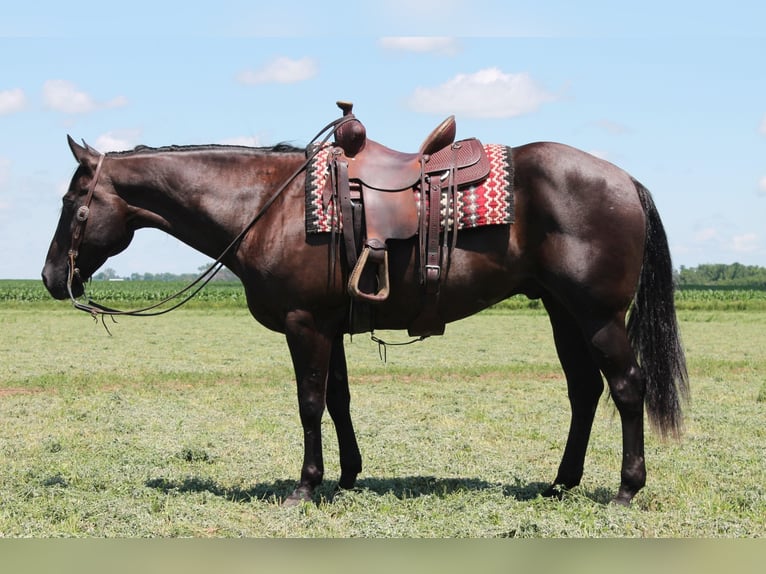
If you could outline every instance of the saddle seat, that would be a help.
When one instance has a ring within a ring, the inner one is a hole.
[[[349,117],[349,121],[338,128],[335,135],[335,142],[342,150],[348,161],[349,178],[361,182],[370,188],[385,191],[398,191],[411,188],[420,180],[423,162],[428,160],[429,156],[450,145],[454,142],[456,134],[456,123],[454,115],[447,117],[427,136],[421,145],[418,152],[410,153],[396,151],[366,137],[366,129],[352,114],[352,104],[348,102],[338,102],[338,106],[344,111],[344,117]]]

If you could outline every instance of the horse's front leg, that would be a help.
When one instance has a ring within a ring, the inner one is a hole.
[[[321,421],[325,408],[327,377],[333,338],[333,334],[328,334],[318,327],[314,315],[306,311],[294,311],[288,314],[286,325],[286,336],[292,359],[296,377],[299,412],[304,436],[304,457],[299,485],[287,499],[284,504],[289,505],[311,500],[315,489],[322,482],[324,470],[322,450]]]
[[[339,334],[333,342],[328,378],[326,398],[327,407],[336,429],[339,447],[341,474],[338,487],[342,489],[350,489],[354,486],[356,479],[362,468],[362,461],[350,414],[350,395],[343,337]]]

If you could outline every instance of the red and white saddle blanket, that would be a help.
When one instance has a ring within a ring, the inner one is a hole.
[[[511,147],[497,144],[485,144],[484,148],[490,163],[490,171],[488,176],[483,182],[458,189],[456,194],[458,230],[490,225],[506,225],[514,222],[513,181],[514,176]],[[331,232],[333,224],[340,225],[341,217],[335,217],[336,206],[331,201],[326,207],[323,203],[323,192],[329,172],[330,146],[321,150],[312,160],[307,168],[306,185],[306,234]],[[448,197],[442,196],[442,216],[446,215]],[[419,202],[419,190],[414,189],[414,201]]]

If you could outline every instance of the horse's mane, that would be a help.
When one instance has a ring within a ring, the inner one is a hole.
[[[154,154],[172,152],[226,151],[249,151],[257,153],[305,153],[305,147],[300,147],[286,142],[282,142],[273,146],[253,147],[237,145],[217,144],[191,145],[170,145],[158,147],[154,147],[143,145],[139,145],[131,150],[108,152],[108,155],[115,156]]]

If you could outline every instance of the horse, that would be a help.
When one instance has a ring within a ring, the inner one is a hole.
[[[462,319],[518,293],[542,301],[552,328],[553,340],[566,380],[571,416],[567,439],[556,477],[540,495],[555,497],[580,484],[594,416],[606,382],[621,421],[622,453],[619,489],[611,502],[627,506],[645,484],[644,415],[662,436],[680,436],[688,378],[675,310],[673,272],[666,234],[650,191],[620,167],[575,148],[550,141],[510,147],[515,171],[513,223],[461,231],[453,247],[449,267],[441,281],[437,311],[447,324]],[[294,369],[304,450],[299,482],[283,504],[311,501],[324,476],[321,422],[326,409],[335,425],[341,470],[336,489],[352,489],[363,466],[350,412],[349,378],[344,348],[352,302],[345,286],[350,272],[343,256],[344,245],[335,234],[306,234],[305,162],[308,149],[284,144],[259,148],[214,145],[149,147],[103,154],[66,136],[77,166],[64,197],[60,216],[42,271],[43,282],[54,299],[77,298],[84,293],[86,281],[111,257],[127,249],[137,229],[156,227],[211,258],[217,258],[242,281],[250,314],[268,329],[284,334]],[[405,330],[419,315],[423,302],[417,238],[390,241],[390,297],[376,305],[374,329]]]

